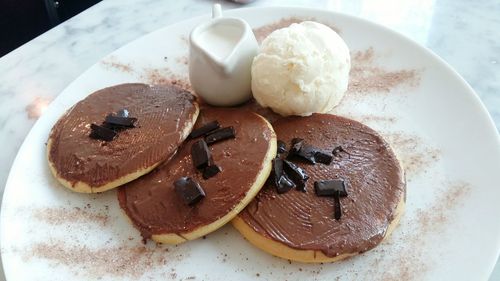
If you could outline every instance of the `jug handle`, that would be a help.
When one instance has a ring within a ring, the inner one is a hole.
[[[222,62],[214,59],[213,62],[225,75],[229,74],[232,70],[233,68],[234,67],[230,66],[229,67]],[[212,6],[212,19],[217,19],[222,17],[222,8],[220,4],[217,3]]]
[[[212,19],[214,19],[222,17],[222,9],[220,4],[217,3],[212,6]]]

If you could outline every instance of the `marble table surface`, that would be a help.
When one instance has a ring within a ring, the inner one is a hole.
[[[197,0],[169,1],[151,0],[105,0],[36,38],[0,59],[0,143],[2,150],[0,161],[0,195],[2,195],[9,170],[19,148],[30,129],[51,101],[73,80],[102,57],[123,45],[143,35],[169,24],[209,12],[213,1]],[[411,38],[420,44],[429,48],[456,69],[474,89],[488,109],[497,127],[500,128],[500,19],[500,2],[496,0],[423,0],[419,1],[407,0],[393,1],[385,0],[375,1],[353,0],[258,0],[245,5],[222,1],[224,9],[253,6],[291,5],[332,10],[364,18],[391,28]],[[500,263],[498,263],[489,280],[500,280]]]

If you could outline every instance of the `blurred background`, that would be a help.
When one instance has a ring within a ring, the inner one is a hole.
[[[0,0],[0,58],[4,55],[62,22],[101,1],[102,0]]]

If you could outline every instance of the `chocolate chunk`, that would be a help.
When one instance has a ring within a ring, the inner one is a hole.
[[[318,149],[310,145],[305,144],[303,139],[298,138],[294,138],[291,142],[291,147],[287,158],[291,159],[296,156],[301,158],[312,164],[316,164],[315,154],[318,150]]]
[[[123,127],[130,128],[136,126],[134,125],[137,120],[137,118],[129,117],[122,117],[118,116],[108,115],[105,119],[105,125],[112,128],[116,127],[120,128]]]
[[[282,194],[289,191],[290,190],[295,187],[295,184],[285,175],[287,174],[283,174],[279,179],[276,184],[276,186],[278,194]]]
[[[339,197],[343,197],[347,196],[347,192],[344,181],[340,179],[334,179],[332,180],[326,180],[316,181],[314,184],[315,192],[317,196],[334,196],[337,191],[338,193]]]
[[[297,181],[295,185],[297,190],[302,192],[306,192],[306,181]]]
[[[100,125],[95,124],[91,124],[91,132],[90,137],[95,139],[99,139],[107,141],[110,141],[114,139],[119,131],[126,128],[134,127],[134,124],[137,120],[137,118],[128,117],[129,113],[125,108],[124,110],[120,110],[116,115],[109,114],[111,115],[106,116],[105,121]]]
[[[212,157],[209,149],[208,148],[207,143],[202,139],[201,139],[192,144],[191,149],[191,153],[193,164],[197,169],[203,169],[210,165],[212,161]]]
[[[205,197],[205,193],[199,183],[195,182],[192,178],[188,177],[182,177],[174,182],[174,189],[177,194],[186,204],[191,206],[197,203]]]
[[[316,162],[328,165],[332,162],[333,159],[333,155],[329,153],[322,151],[316,151],[316,154],[315,152],[314,156]]]
[[[312,164],[316,164],[316,161],[315,156],[318,151],[318,149],[310,145],[302,145],[301,149],[297,152],[299,153],[295,153],[295,155],[303,159]]]
[[[283,160],[279,158],[275,158],[272,160],[273,174],[274,179],[279,180],[279,179],[283,173]]]
[[[309,177],[305,171],[293,163],[287,160],[283,160],[283,163],[284,171],[290,178],[295,184],[298,190],[305,192],[306,191],[305,187],[305,183],[309,178]]]
[[[213,131],[205,137],[205,140],[208,145],[213,144],[213,143],[235,137],[235,132],[234,128],[232,126],[228,127],[222,128]]]
[[[118,111],[117,110],[116,114],[111,114],[107,115],[103,124],[104,127],[111,129],[121,129],[134,127],[137,120],[137,118],[129,117],[129,111],[126,109],[122,109]]]
[[[293,163],[287,160],[284,160],[284,170],[293,180],[304,181],[308,180],[310,178],[309,177],[305,171]]]
[[[295,187],[295,185],[289,177],[284,173],[283,166],[283,160],[279,158],[275,158],[274,160],[273,158],[273,181],[278,193],[281,194],[286,192]]]
[[[314,184],[316,196],[334,196],[334,217],[336,220],[340,220],[342,214],[340,202],[340,197],[344,197],[347,196],[347,192],[344,181],[339,179],[332,180],[316,181]]]
[[[339,221],[342,215],[342,211],[340,203],[340,191],[336,190],[334,194],[334,218]]]
[[[195,129],[190,133],[189,138],[195,138],[206,135],[212,131],[217,129],[220,128],[220,125],[218,121],[216,120],[210,122],[205,124],[199,128]]]
[[[214,176],[220,172],[222,172],[221,171],[220,167],[214,164],[208,166],[203,170],[203,174],[202,174],[204,179],[208,179]]]
[[[282,153],[286,152],[286,143],[280,140],[278,140],[277,143],[277,152],[278,154],[282,154]]]
[[[114,139],[117,134],[114,130],[95,124],[91,124],[91,132],[89,136],[94,139],[98,139],[106,141],[110,141]]]
[[[293,138],[291,142],[291,148],[289,152],[291,154],[295,154],[299,152],[302,147],[304,140],[299,138]]]
[[[343,146],[338,146],[334,148],[332,152],[333,155],[335,156],[339,156],[340,154],[340,152],[345,152],[345,150],[341,147]]]

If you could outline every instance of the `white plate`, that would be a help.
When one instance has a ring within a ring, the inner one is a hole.
[[[381,132],[393,146],[407,170],[408,188],[406,213],[393,235],[375,249],[345,261],[333,264],[307,265],[275,258],[251,246],[229,225],[202,239],[177,246],[157,246],[150,242],[145,249],[138,234],[119,209],[114,191],[96,195],[76,194],[62,187],[53,179],[46,164],[45,145],[50,128],[66,109],[95,90],[117,83],[139,81],[150,82],[164,76],[186,77],[187,36],[191,28],[208,17],[192,19],[153,32],[121,48],[85,72],[63,91],[29,133],[13,165],[4,194],[1,217],[2,256],[7,280],[84,280],[101,278],[105,280],[156,280],[160,279],[233,280],[269,279],[288,280],[486,280],[495,263],[500,247],[500,188],[500,141],[496,130],[484,107],[472,90],[450,67],[426,49],[390,30],[359,19],[331,12],[293,8],[258,8],[227,11],[227,15],[240,16],[256,27],[290,17],[311,18],[334,25],[353,52],[353,88],[335,113],[362,121]]]

